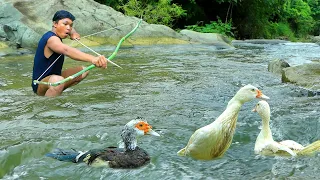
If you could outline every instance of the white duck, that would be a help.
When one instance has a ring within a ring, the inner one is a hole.
[[[269,104],[265,101],[259,101],[256,105],[254,109],[252,111],[258,113],[262,119],[262,128],[256,140],[255,145],[254,151],[256,154],[267,155],[289,155],[293,156],[300,155],[308,155],[320,149],[320,141],[316,141],[306,147],[305,147],[298,143],[292,140],[287,140],[279,142],[274,141],[273,139],[271,130],[269,126],[270,116],[270,109]]]
[[[235,95],[229,102],[225,110],[214,122],[195,131],[195,132],[190,138],[188,143],[186,147],[177,152],[179,156],[190,156],[195,159],[204,160],[209,160],[220,157],[225,153],[230,146],[233,138],[234,131],[235,131],[238,114],[242,105],[246,102],[250,101],[256,98],[270,99],[267,96],[263,95],[261,91],[257,88],[249,84],[240,89]]]

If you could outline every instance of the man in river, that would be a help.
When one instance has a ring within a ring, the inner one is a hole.
[[[66,39],[69,35],[71,39],[80,39],[80,35],[77,33],[73,27],[73,22],[76,18],[69,12],[64,10],[60,10],[55,13],[52,20],[53,21],[52,30],[45,33],[39,41],[34,60],[33,71],[32,84],[33,92],[40,96],[44,96],[53,97],[61,95],[63,91],[69,87],[77,84],[85,78],[88,74],[88,71],[79,76],[63,84],[56,86],[52,86],[41,84],[34,84],[33,80],[52,83],[62,80],[73,74],[80,71],[86,67],[80,66],[76,67],[67,69],[62,72],[62,68],[64,61],[64,56],[66,55],[72,59],[91,63],[98,67],[103,68],[107,68],[107,59],[103,56],[98,56],[96,57],[86,53],[62,43],[62,39]]]

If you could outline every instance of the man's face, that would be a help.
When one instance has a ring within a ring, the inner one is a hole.
[[[60,38],[64,39],[68,37],[72,29],[73,23],[73,21],[72,20],[68,18],[63,18],[65,19],[62,19],[57,22],[53,22],[53,24],[55,28],[56,33]]]

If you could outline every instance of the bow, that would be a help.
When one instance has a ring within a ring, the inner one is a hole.
[[[67,82],[81,75],[87,71],[88,71],[94,68],[95,67],[94,63],[86,68],[68,77],[60,81],[54,82],[55,83],[44,82],[36,80],[33,81],[34,84],[42,84],[52,86],[57,86]],[[140,19],[136,26],[126,35],[122,38],[121,38],[116,47],[113,53],[106,59],[111,60],[116,56],[116,55],[122,43],[130,36],[135,32],[141,23],[142,21],[142,19]]]

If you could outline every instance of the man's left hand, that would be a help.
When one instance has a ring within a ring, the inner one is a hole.
[[[76,32],[74,28],[73,28],[70,34],[70,39],[74,40],[75,39],[80,40],[80,34]]]

